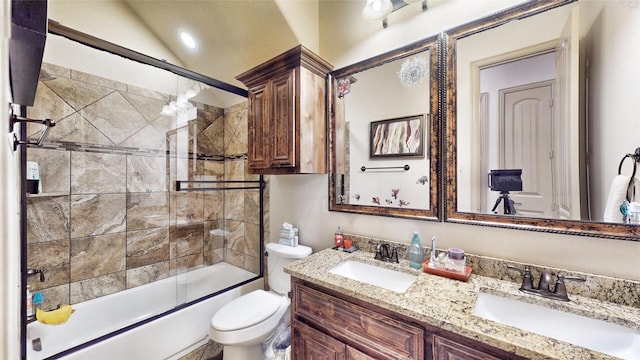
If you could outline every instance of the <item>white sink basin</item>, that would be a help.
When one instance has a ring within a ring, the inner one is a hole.
[[[619,325],[565,312],[496,295],[480,292],[476,304],[473,314],[480,317],[515,327],[600,352],[625,359],[640,359],[640,331]]]
[[[417,277],[413,275],[402,272],[389,269],[352,260],[348,260],[337,265],[329,270],[328,272],[341,276],[396,292],[403,293],[416,281]]]

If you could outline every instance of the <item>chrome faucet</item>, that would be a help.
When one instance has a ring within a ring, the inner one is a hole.
[[[522,269],[509,265],[506,268],[520,272],[523,276],[520,291],[537,295],[542,297],[564,301],[569,301],[564,280],[579,281],[586,281],[585,277],[566,276],[559,274],[554,284],[553,278],[554,274],[548,270],[543,270],[540,276],[537,288],[533,286],[533,279],[529,265]]]
[[[379,243],[376,248],[374,259],[389,262],[399,263],[397,249],[396,247],[393,247],[390,255],[390,248],[389,244],[383,243]]]

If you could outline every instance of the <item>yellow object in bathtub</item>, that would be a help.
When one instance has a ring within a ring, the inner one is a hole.
[[[58,309],[50,311],[44,311],[40,309],[37,309],[36,314],[36,319],[40,322],[44,324],[57,325],[65,323],[71,315],[75,310],[69,305],[61,305]]]

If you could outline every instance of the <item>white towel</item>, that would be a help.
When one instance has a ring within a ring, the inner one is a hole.
[[[620,211],[620,206],[626,199],[627,190],[628,190],[631,176],[617,175],[613,180],[607,200],[607,202],[604,213],[604,222],[611,222],[622,223],[624,219],[622,214]],[[635,187],[635,192],[632,190],[629,191],[630,201],[637,201],[640,197],[640,181],[634,177],[633,183],[633,187]]]

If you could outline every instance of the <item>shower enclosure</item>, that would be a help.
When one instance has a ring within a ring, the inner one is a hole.
[[[138,54],[136,61],[127,58],[127,52],[112,44],[107,51],[75,41],[90,38],[51,22],[49,33],[34,106],[27,108],[26,116],[32,119],[53,119],[57,124],[49,130],[42,147],[30,146],[26,149],[27,161],[39,164],[40,188],[26,195],[26,267],[45,277],[29,276],[27,282],[32,293],[37,292],[44,296],[43,309],[50,310],[61,304],[81,304],[159,283],[171,283],[171,291],[140,293],[145,310],[126,319],[115,319],[89,338],[95,339],[176,310],[262,276],[262,247],[264,235],[265,178],[246,173],[247,121],[246,91],[170,65],[160,68],[142,62],[146,57]],[[41,325],[36,322],[27,324],[26,347],[31,348]],[[30,138],[37,138],[41,131],[37,124],[29,124],[25,129]],[[69,349],[78,345],[77,339],[69,339]]]

